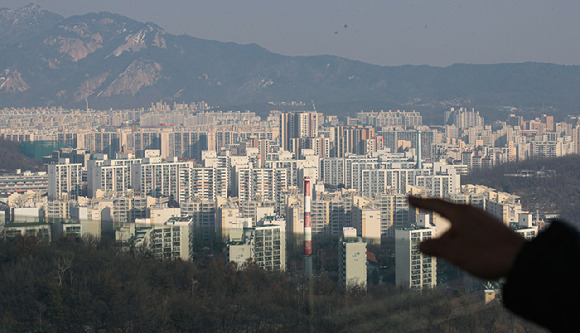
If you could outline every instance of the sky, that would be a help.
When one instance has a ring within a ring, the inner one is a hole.
[[[123,15],[144,22],[153,22],[173,34],[185,34],[200,38],[244,44],[255,43],[273,52],[285,55],[334,55],[379,65],[393,66],[410,64],[415,65],[447,66],[457,63],[482,64],[531,61],[575,65],[580,65],[580,0],[511,0],[507,1],[485,0],[264,0],[36,0],[37,5],[66,17],[91,12],[106,11]],[[0,0],[0,7],[15,9],[28,4],[31,0]]]

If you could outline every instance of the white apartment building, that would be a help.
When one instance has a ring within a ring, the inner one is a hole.
[[[95,197],[97,190],[108,192],[114,194],[125,194],[131,187],[131,165],[141,163],[141,159],[127,158],[129,159],[117,159],[109,160],[105,154],[102,159],[94,160],[89,160],[87,164],[87,193],[89,197]]]
[[[518,224],[512,223],[511,226],[512,230],[513,230],[527,240],[530,241],[537,236],[538,232],[538,226],[533,223],[533,217],[531,213],[525,212],[521,212],[518,217]]]
[[[216,207],[215,202],[209,200],[205,198],[194,197],[184,202],[180,203],[180,207],[181,215],[188,216],[193,218],[193,225],[196,227],[200,227],[206,230],[215,230],[216,212]]]
[[[135,235],[136,237],[135,246],[146,246],[150,248],[156,258],[173,260],[175,259],[190,260],[192,255],[193,235],[192,223],[191,218],[174,217],[162,223],[146,225],[142,224],[136,225]]]
[[[380,223],[381,235],[385,235],[388,237],[395,237],[395,229],[401,229],[407,227],[409,224],[409,205],[405,194],[391,193],[387,194],[382,194],[375,197],[373,201],[375,206],[380,212]]]
[[[344,185],[346,184],[345,175],[346,162],[344,158],[322,158],[321,163],[322,179],[325,184],[333,186]]]
[[[311,203],[311,232],[314,234],[325,234],[327,235],[331,233],[330,222],[330,200],[316,200]]]
[[[213,201],[217,198],[227,198],[228,191],[229,173],[226,168],[221,168],[206,167],[202,168],[191,168],[189,178],[191,187],[189,193],[193,196],[198,196]]]
[[[136,194],[147,195],[157,197],[164,196],[169,197],[173,196],[174,200],[181,203],[185,201],[191,196],[190,189],[190,170],[193,166],[193,162],[180,162],[148,163],[153,161],[149,159],[144,159],[145,164],[136,164],[131,167],[132,186]]]
[[[345,184],[346,188],[351,188],[359,190],[363,189],[362,188],[363,176],[363,172],[367,170],[376,169],[379,167],[378,157],[369,157],[360,155],[352,155],[346,158],[345,169]]]
[[[288,187],[288,173],[286,169],[282,169],[264,168],[260,169],[252,168],[236,168],[236,173],[235,192],[240,201],[249,201],[259,199],[265,201],[269,201],[280,202],[283,191]]]
[[[115,197],[113,200],[112,219],[113,217],[113,226],[115,230],[120,230],[122,227],[127,225],[133,221],[132,206],[132,199],[127,197]]]
[[[407,193],[407,187],[410,185],[417,185],[417,179],[422,176],[432,176],[432,169],[374,169],[366,170],[362,170],[360,182],[361,186],[359,189],[365,197],[366,196],[373,197],[393,191],[399,193]]]
[[[23,193],[30,190],[35,191],[43,191],[48,190],[48,176],[46,172],[18,172],[13,174],[6,174],[0,175],[0,195],[7,196],[13,193]]]
[[[395,230],[395,249],[396,263],[395,275],[396,285],[417,289],[430,288],[436,286],[437,282],[437,258],[423,254],[419,249],[419,243],[424,240],[430,239],[436,237],[436,227],[430,223],[430,215],[426,214],[419,214],[416,218],[417,224],[408,228]]]
[[[51,231],[50,224],[46,223],[19,223],[17,224],[7,224],[0,228],[0,236],[3,238],[14,238],[20,236],[35,236],[43,239],[44,240],[51,240]]]
[[[519,215],[522,211],[521,201],[519,196],[504,192],[501,192],[493,189],[489,189],[485,193],[485,210],[508,226],[512,223],[518,223]]]
[[[366,291],[367,283],[367,244],[359,237],[357,237],[357,229],[350,227],[343,228],[343,235],[339,241],[339,285],[348,290],[349,289],[359,288]]]
[[[249,227],[253,226],[253,222],[252,218],[248,217],[247,218],[243,217],[241,213],[240,208],[237,202],[227,202],[220,206],[216,210],[216,215],[215,228],[217,235],[222,237],[222,239],[229,239],[232,230],[243,230],[244,227]]]
[[[70,217],[69,213],[69,209],[70,201],[68,200],[61,200],[55,199],[57,200],[51,200],[46,203],[46,218],[51,220],[56,219],[66,219]]]
[[[58,164],[48,164],[48,196],[52,198],[59,198],[66,195],[71,199],[75,199],[82,194],[82,163],[70,163],[69,158],[59,159]]]
[[[369,243],[380,244],[381,240],[381,213],[380,209],[373,207],[361,207],[354,205],[352,209],[352,226],[358,230],[359,235]]]
[[[286,267],[286,243],[283,223],[286,221],[278,221],[283,225],[273,224],[263,224],[248,228],[244,228],[244,232],[240,240],[228,242],[228,260],[236,262],[239,265],[251,259],[260,267],[267,270],[273,270],[284,271]]]
[[[440,174],[417,176],[416,181],[416,185],[425,188],[429,190],[429,196],[434,197],[445,198],[450,196],[459,192],[460,180],[460,176],[454,173],[450,174]]]

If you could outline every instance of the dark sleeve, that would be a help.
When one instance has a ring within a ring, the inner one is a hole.
[[[559,332],[578,331],[580,324],[580,264],[580,237],[578,231],[565,223],[554,220],[546,231],[542,232],[533,240],[524,246],[518,256],[503,288],[503,301],[505,306],[515,313],[527,319],[546,327],[552,331]]]

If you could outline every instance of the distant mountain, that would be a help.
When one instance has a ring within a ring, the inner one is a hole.
[[[64,18],[32,4],[16,10],[0,9],[0,107],[17,106],[47,106],[84,107],[86,98],[93,108],[126,107],[142,107],[159,100],[173,102],[205,100],[214,105],[245,105],[270,101],[315,100],[317,104],[338,105],[345,102],[354,105],[414,106],[421,105],[504,105],[524,106],[550,105],[567,109],[580,105],[580,66],[568,66],[540,63],[481,65],[458,64],[449,67],[411,66],[384,67],[333,56],[292,57],[275,54],[255,44],[244,45],[199,39],[190,36],[169,34],[153,23],[143,23],[118,15],[104,12]]]

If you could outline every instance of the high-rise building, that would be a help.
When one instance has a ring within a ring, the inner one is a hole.
[[[353,184],[358,184],[356,188],[362,191],[364,195],[373,197],[387,192],[388,189],[402,194],[407,193],[407,187],[410,185],[417,185],[417,179],[421,176],[429,176],[433,173],[431,169],[404,169],[400,168],[384,169],[372,169],[363,169],[358,173],[353,173],[353,177]]]
[[[228,240],[232,231],[237,230],[243,230],[244,227],[251,227],[254,223],[251,217],[243,217],[241,213],[240,208],[237,202],[233,201],[227,201],[219,206],[216,210],[216,222],[215,229],[218,237],[222,236],[222,239]]]
[[[416,185],[427,188],[429,191],[429,195],[433,197],[442,197],[440,198],[448,197],[459,192],[460,182],[460,176],[453,167],[448,168],[442,167],[439,170],[430,175],[422,175],[416,176]]]
[[[325,184],[333,186],[344,185],[346,184],[346,178],[345,174],[346,170],[346,160],[343,158],[337,158],[325,158],[321,159],[321,177],[324,183]]]
[[[508,226],[512,223],[516,223],[519,219],[519,215],[522,211],[522,207],[520,197],[516,195],[491,189],[485,192],[485,200],[484,209],[489,213],[501,221]]]
[[[125,194],[131,186],[131,164],[140,163],[141,159],[117,159],[113,160],[105,159],[99,160],[89,160],[87,168],[87,193],[89,197],[95,197],[97,190],[99,190],[116,194]]]
[[[359,236],[358,238],[356,228],[348,227],[343,228],[343,235],[339,242],[339,284],[346,289],[350,289],[359,288],[366,291],[367,283],[367,248],[366,243]]]
[[[358,230],[360,235],[364,239],[369,243],[380,244],[381,240],[381,212],[378,208],[370,206],[359,207],[355,205],[352,209],[352,226]]]
[[[400,229],[409,225],[409,206],[407,200],[407,196],[404,194],[390,193],[392,194],[383,194],[376,197],[374,201],[376,207],[380,210],[381,228],[381,235],[389,237],[394,237],[395,233],[395,229]]]
[[[51,198],[60,198],[66,195],[70,199],[75,199],[82,194],[82,163],[70,163],[70,159],[63,158],[56,164],[48,164],[48,196]]]
[[[112,219],[113,217],[113,226],[115,230],[119,230],[123,227],[134,221],[133,212],[133,206],[132,208],[133,201],[131,198],[122,196],[123,197],[115,197],[113,200]]]
[[[296,111],[294,112],[284,113],[280,114],[280,135],[279,133],[280,146],[282,149],[296,153],[298,153],[299,149],[300,138],[313,137],[318,137],[318,127],[321,123],[321,114],[315,111]]]
[[[286,169],[268,168],[236,168],[236,179],[234,193],[236,193],[240,201],[261,200],[279,202],[281,199],[282,192],[288,187],[288,174]]]
[[[258,266],[267,270],[273,270],[284,271],[286,267],[286,245],[284,229],[285,220],[275,221],[267,218],[266,221],[262,220],[262,223],[254,227],[247,227],[239,239],[228,242],[228,260],[233,261],[240,265],[250,259],[255,262]]]
[[[395,248],[396,264],[395,275],[396,285],[417,289],[430,288],[436,286],[437,282],[437,258],[423,254],[419,249],[419,243],[424,240],[430,239],[436,237],[436,227],[431,223],[429,214],[418,214],[416,217],[417,224],[403,229],[399,229],[395,231]]]
[[[430,129],[421,131],[421,135],[419,136],[417,130],[411,130],[399,131],[393,130],[385,131],[381,131],[377,134],[383,137],[384,141],[384,147],[389,148],[391,152],[397,152],[399,148],[404,148],[404,146],[400,146],[401,142],[405,141],[410,143],[409,148],[415,148],[418,154],[420,150],[423,161],[430,158],[432,144],[441,142],[442,138],[442,134]]]
[[[184,202],[180,203],[181,215],[188,216],[192,217],[193,226],[196,227],[201,228],[207,231],[211,231],[215,230],[216,212],[216,206],[214,201],[211,201],[206,198],[201,198],[196,196],[191,198]]]
[[[171,197],[178,202],[184,202],[192,195],[189,193],[190,177],[191,175],[190,170],[193,166],[193,162],[163,162],[162,164],[158,158],[145,158],[143,164],[133,164],[131,178],[134,191],[143,195],[147,195],[155,197],[160,197],[162,196]]]
[[[482,127],[484,124],[484,119],[480,116],[479,111],[475,111],[475,109],[468,110],[467,108],[460,108],[458,109],[452,108],[445,112],[445,123],[455,125],[458,129],[462,129],[474,127]]]
[[[217,198],[227,198],[229,171],[225,168],[204,167],[206,168],[199,167],[199,168],[190,168],[190,184],[191,188],[190,192],[190,196],[198,196],[213,201]]]

